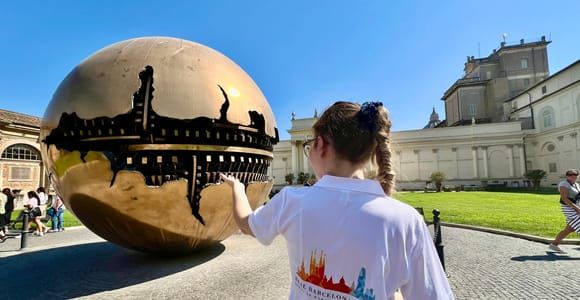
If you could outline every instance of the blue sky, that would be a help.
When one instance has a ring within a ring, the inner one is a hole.
[[[577,20],[580,2],[572,1],[308,1],[102,1],[13,1],[0,3],[0,108],[41,116],[59,83],[74,66],[99,49],[118,41],[141,36],[171,36],[199,42],[222,52],[241,66],[255,81],[268,99],[276,117],[282,138],[287,138],[292,110],[299,117],[311,117],[315,108],[320,112],[336,100],[383,101],[391,112],[394,130],[418,129],[425,125],[433,106],[444,119],[442,93],[461,75],[466,55],[486,56],[499,46],[502,33],[507,33],[507,41],[515,43],[521,38],[536,39],[543,35],[552,40],[548,51],[551,74],[580,58],[580,25]]]

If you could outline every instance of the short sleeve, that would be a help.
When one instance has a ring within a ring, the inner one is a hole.
[[[567,186],[566,181],[561,181],[558,185],[558,190],[563,187],[568,188],[568,184]]]
[[[285,206],[285,189],[283,189],[278,193],[268,202],[254,211],[249,217],[249,225],[253,234],[260,243],[264,245],[269,245],[280,232],[279,230],[280,218]]]
[[[438,256],[430,233],[425,225],[422,221],[421,224],[417,224],[414,231],[416,243],[411,249],[410,258],[409,281],[401,287],[401,291],[405,299],[454,299],[454,297]]]

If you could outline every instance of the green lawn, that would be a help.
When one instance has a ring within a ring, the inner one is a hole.
[[[439,193],[406,192],[396,193],[395,198],[415,207],[423,207],[427,220],[432,220],[431,211],[435,208],[439,209],[441,213],[440,217],[443,222],[447,222],[480,226],[552,238],[565,226],[565,220],[561,212],[557,194],[550,192],[446,192]],[[65,227],[77,226],[82,225],[69,210],[65,210],[64,219]],[[579,234],[573,233],[567,238],[580,238]],[[18,217],[19,211],[14,211],[12,217]]]
[[[480,226],[552,238],[565,226],[565,219],[561,212],[558,194],[523,192],[444,192],[440,193],[406,192],[396,193],[395,198],[415,207],[423,207],[427,220],[433,220],[431,211],[435,208],[439,209],[441,213],[440,217],[443,222],[447,222]],[[567,238],[580,238],[579,234],[573,233]]]

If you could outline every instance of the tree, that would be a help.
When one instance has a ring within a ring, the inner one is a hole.
[[[441,191],[442,182],[445,180],[445,174],[442,172],[438,171],[433,173],[430,175],[431,182],[435,183],[437,193]]]
[[[285,181],[290,185],[292,185],[295,178],[294,174],[292,173],[290,173],[285,175]]]
[[[526,178],[532,181],[533,186],[537,191],[540,187],[540,185],[542,178],[543,180],[546,176],[546,171],[539,169],[535,169],[527,172],[525,175]]]

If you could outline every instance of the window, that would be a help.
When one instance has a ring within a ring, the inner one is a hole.
[[[557,164],[555,163],[549,163],[549,172],[552,173],[557,173]]]
[[[477,113],[477,108],[476,104],[472,104],[474,103],[468,105],[469,116],[471,117],[475,117]]]
[[[527,78],[523,79],[523,81],[524,87],[528,87],[530,83],[530,82],[529,78]]]
[[[521,69],[527,69],[528,67],[528,59],[526,58],[522,58],[520,59]]]
[[[542,94],[546,94],[547,92],[547,87],[544,85],[542,88]]]
[[[541,114],[542,118],[542,124],[544,129],[546,129],[551,128],[555,126],[554,114],[554,110],[550,107],[547,107],[543,109]]]
[[[2,159],[27,160],[40,161],[40,155],[38,151],[31,146],[24,144],[16,144],[12,145],[5,149],[1,156]]]
[[[10,180],[32,180],[31,173],[31,168],[29,167],[11,167],[10,170]]]

